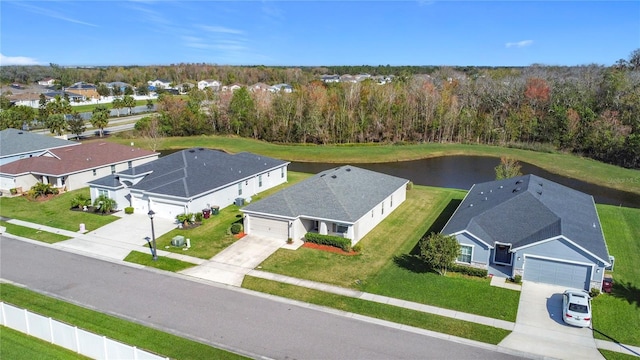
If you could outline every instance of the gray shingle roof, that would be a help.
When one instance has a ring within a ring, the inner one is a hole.
[[[79,143],[47,136],[10,128],[0,131],[0,156],[4,157],[31,152],[56,148],[74,145],[78,145]]]
[[[399,188],[406,185],[408,180],[355,167],[350,165],[346,165],[325,171],[261,200],[245,206],[241,211],[271,214],[291,218],[302,216],[316,218],[329,219],[353,223],[373,209],[377,205]]]
[[[191,198],[220,187],[225,186],[289,163],[288,162],[246,152],[235,154],[229,154],[221,151],[199,148],[194,148],[171,154],[149,163],[137,166],[119,173],[130,175],[143,174],[151,172],[131,188],[153,193],[184,198]]]
[[[608,261],[608,253],[595,206],[592,196],[534,175],[527,175],[509,179],[482,183],[474,185],[442,231],[445,235],[467,230],[493,247],[495,241],[509,243],[515,248],[529,245],[556,236],[564,236],[595,255],[606,262]]]

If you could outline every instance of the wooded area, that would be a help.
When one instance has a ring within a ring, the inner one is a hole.
[[[640,48],[631,54],[629,61],[621,60],[611,67],[596,65],[565,67],[535,65],[521,68],[388,67],[380,66],[305,68],[245,67],[218,66],[202,64],[181,64],[169,66],[87,69],[55,69],[80,82],[121,81],[136,85],[158,77],[177,83],[220,78],[225,84],[236,83],[251,85],[257,82],[292,84],[294,89],[293,93],[250,92],[247,87],[231,92],[217,92],[192,89],[186,98],[167,95],[159,97],[159,116],[157,120],[147,119],[138,124],[137,130],[159,129],[164,136],[188,136],[202,134],[234,134],[272,142],[329,144],[334,143],[358,143],[453,142],[491,144],[522,147],[542,151],[568,151],[629,168],[640,168]],[[354,83],[323,83],[318,80],[321,74],[339,73],[339,71],[357,71],[361,73],[395,75],[393,83],[381,85],[371,80]],[[3,79],[34,81],[35,73],[27,71],[21,76],[20,66],[9,71],[3,68]],[[148,126],[156,120],[159,126]]]

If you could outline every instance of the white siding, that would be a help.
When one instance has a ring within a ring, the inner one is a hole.
[[[16,187],[15,184],[14,176],[0,175],[0,189],[8,191],[8,190]]]
[[[354,244],[361,240],[364,236],[374,228],[384,219],[406,200],[406,184],[396,190],[393,194],[388,197],[357,221],[353,227],[354,231],[352,242]],[[384,212],[381,210],[384,206]]]

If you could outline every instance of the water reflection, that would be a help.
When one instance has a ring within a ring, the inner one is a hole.
[[[468,190],[473,184],[495,180],[494,168],[499,164],[499,159],[492,157],[462,156],[446,156],[420,160],[386,163],[352,164],[359,167],[408,179],[415,184]],[[640,195],[604,187],[554,174],[531,164],[521,162],[523,174],[534,174],[580,191],[592,195],[597,203],[635,207],[640,208]],[[314,173],[345,164],[325,163],[310,163],[292,162],[288,170],[300,172]]]

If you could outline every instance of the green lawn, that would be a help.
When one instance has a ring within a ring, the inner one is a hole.
[[[454,144],[432,143],[399,145],[385,144],[306,145],[296,144],[278,144],[230,136],[200,136],[196,137],[179,137],[163,139],[163,148],[168,149],[177,149],[195,147],[216,148],[231,152],[246,151],[291,161],[354,163],[392,162],[450,155],[470,155],[499,157],[508,156],[524,162],[530,163],[551,172],[596,184],[640,194],[640,171],[622,168],[574,155],[557,152],[548,153],[486,145]],[[115,138],[111,140],[129,145],[131,138]],[[135,139],[141,146],[145,146],[147,139]]]
[[[638,266],[638,255],[640,255],[640,209],[635,209],[604,205],[597,205],[598,210],[610,255],[615,256],[615,267],[612,273],[614,280],[614,286],[611,294],[603,294],[593,299],[593,322],[594,332],[597,338],[608,340],[614,339],[625,344],[640,346],[640,266]]]
[[[422,262],[413,255],[413,250],[423,234],[433,231],[439,231],[464,196],[464,191],[418,186],[407,192],[407,200],[360,242],[364,248],[359,256],[345,256],[302,247],[295,251],[281,249],[261,264],[263,270],[388,296],[515,322],[519,297],[519,292],[490,286],[488,278],[482,279],[451,274],[445,277],[426,271]],[[495,306],[496,301],[502,305]]]
[[[0,300],[31,311],[78,327],[139,348],[176,359],[185,360],[192,359],[196,360],[205,359],[244,359],[244,357],[197,342],[121,319],[42,295],[26,289],[3,283],[0,287]],[[4,353],[5,344],[3,340],[2,348]],[[5,359],[13,359],[13,357],[1,357]]]
[[[24,360],[55,359],[63,360],[84,359],[90,359],[72,351],[52,344],[48,342],[12,329],[4,326],[0,326],[0,357],[1,359]]]
[[[600,353],[604,356],[605,359],[610,360],[638,360],[638,356],[629,355],[617,352],[600,349],[599,348]]]
[[[244,280],[243,287],[266,293],[294,299],[305,302],[337,309],[398,323],[483,342],[493,344],[497,344],[508,335],[509,331],[492,327],[450,318],[368,301],[361,300],[296,286],[247,276]]]
[[[96,108],[97,104],[90,104],[88,105],[83,105],[73,106],[72,109],[80,113],[81,112],[91,112]],[[136,100],[136,106],[146,106],[147,104],[147,100]],[[113,109],[113,104],[111,103],[104,103],[102,104],[98,104],[107,108],[108,109]],[[126,108],[121,108],[120,111],[123,116],[127,113],[128,109]],[[156,101],[152,102],[156,103]]]
[[[70,239],[70,237],[65,236],[31,228],[21,226],[5,222],[6,221],[0,221],[0,226],[6,227],[7,233],[31,239],[40,241],[45,242],[50,244]]]
[[[134,251],[130,252],[124,260],[125,261],[135,263],[167,271],[178,272],[187,268],[195,266],[195,264],[190,263],[182,261],[175,259],[159,256],[157,261],[152,260],[151,252],[145,253]]]
[[[29,200],[27,196],[10,197],[0,197],[0,216],[22,220],[71,231],[78,231],[80,223],[84,223],[87,230],[94,230],[111,222],[117,220],[117,217],[109,215],[102,215],[78,211],[70,211],[71,201],[77,194],[82,193],[88,197],[89,195],[89,188],[80,189],[63,193],[51,199],[44,201]]]

